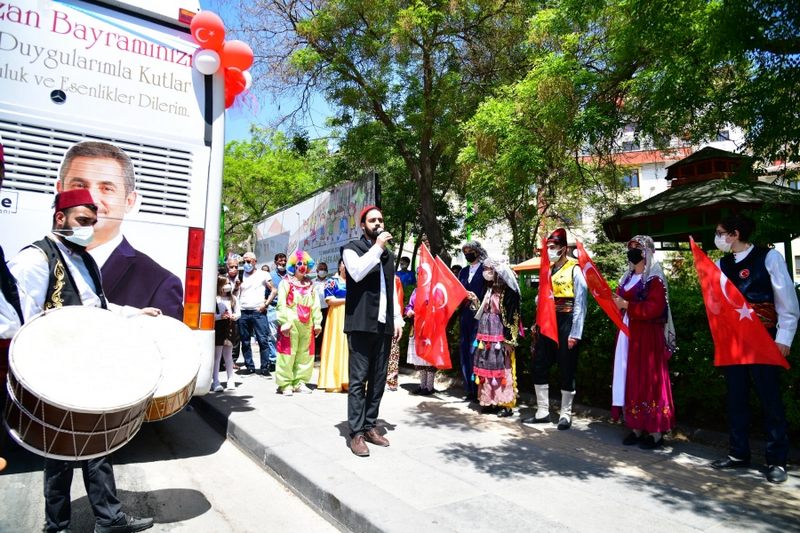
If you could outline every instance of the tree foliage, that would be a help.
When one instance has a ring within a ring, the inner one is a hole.
[[[225,218],[224,239],[235,252],[252,246],[251,240],[254,226],[272,212],[282,207],[296,202],[322,186],[331,163],[325,142],[317,141],[302,142],[303,134],[292,139],[280,132],[257,128],[253,128],[250,142],[233,141],[227,144],[225,151],[223,183],[223,204],[228,208]],[[305,153],[297,152],[298,143],[304,147]]]
[[[413,184],[420,222],[429,237],[434,252],[442,252],[445,238],[435,200],[453,184],[456,170],[455,160],[460,145],[458,122],[470,116],[479,101],[497,81],[514,74],[522,41],[525,13],[517,0],[412,1],[382,0],[367,2],[355,0],[262,0],[242,6],[249,16],[244,29],[263,53],[257,60],[262,83],[284,89],[290,86],[300,87],[303,96],[320,89],[341,112],[342,118],[351,118],[353,127],[377,124],[387,145],[406,167],[405,179]]]

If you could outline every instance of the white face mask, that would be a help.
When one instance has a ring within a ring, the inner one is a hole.
[[[317,273],[318,277],[323,278],[325,278],[326,277],[328,273],[327,270],[318,270]]]
[[[493,281],[494,279],[494,272],[492,271],[483,270],[483,276],[486,281]]]
[[[232,287],[230,284],[226,284],[222,286],[222,292],[226,294],[227,294],[231,293],[232,289]]]
[[[77,226],[77,227],[59,230],[53,232],[62,235],[64,239],[79,246],[85,247],[92,242],[94,234],[94,226]],[[66,235],[65,231],[72,231],[72,235]]]
[[[562,249],[548,249],[548,254],[549,258],[551,261],[555,261],[559,259],[561,255]]]
[[[715,245],[719,250],[725,253],[730,252],[732,247],[732,243],[728,242],[727,241],[724,235],[715,235],[715,240],[714,238]]]

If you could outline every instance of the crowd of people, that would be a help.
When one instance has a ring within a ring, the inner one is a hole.
[[[246,282],[256,269],[251,268],[235,279],[236,264],[228,264],[228,278],[220,277],[219,331],[232,331],[228,321],[245,316],[228,306],[228,292],[241,292],[243,287],[256,287],[262,302],[252,301],[250,309],[278,308],[272,318],[264,318],[261,374],[268,376],[277,331],[278,363],[289,365],[276,381],[278,393],[308,392],[314,352],[321,359],[317,390],[348,393],[348,418],[351,429],[351,450],[358,456],[368,456],[367,442],[387,447],[388,441],[376,428],[377,411],[384,390],[397,391],[400,334],[404,318],[410,323],[405,363],[418,371],[419,383],[413,394],[433,395],[437,368],[417,354],[413,324],[416,299],[416,277],[406,256],[399,259],[397,272],[379,208],[362,211],[363,238],[345,246],[335,274],[328,277],[327,264],[318,266],[315,279],[309,280],[314,261],[303,251],[294,252],[287,272],[285,254],[276,255],[271,279],[259,283]],[[649,450],[661,447],[676,421],[668,363],[677,346],[667,281],[652,238],[638,234],[627,243],[627,266],[612,297],[629,331],[619,332],[613,348],[611,410],[614,420],[622,419],[629,432],[621,444]],[[517,382],[517,344],[526,329],[521,320],[518,278],[505,261],[488,256],[478,241],[468,241],[461,246],[467,265],[452,269],[468,293],[460,308],[459,360],[466,401],[477,403],[482,413],[512,417],[519,393]],[[580,266],[569,252],[566,230],[558,228],[546,239],[558,340],[539,334],[535,326],[529,328],[534,337],[532,346],[535,411],[521,420],[523,424],[555,424],[559,430],[570,430],[581,342],[587,307],[587,286]],[[779,254],[748,243],[755,224],[745,216],[734,215],[721,221],[717,229],[717,247],[728,254],[719,264],[746,299],[772,319],[764,322],[782,353],[787,356],[800,316],[793,286]],[[762,402],[768,427],[767,478],[775,483],[785,481],[788,440],[776,366],[745,364],[725,367],[731,432],[730,455],[711,464],[718,469],[734,468],[749,465],[747,393],[751,379]],[[550,371],[557,369],[560,398],[558,416],[551,418]],[[239,321],[239,338],[246,342],[251,326]],[[747,276],[736,275],[735,266],[746,259]],[[242,347],[247,372],[253,372],[248,348]],[[218,353],[228,354],[230,346],[218,346]],[[231,368],[227,354],[225,359],[230,380]],[[323,326],[322,309],[328,317]],[[403,293],[412,288],[407,301]]]

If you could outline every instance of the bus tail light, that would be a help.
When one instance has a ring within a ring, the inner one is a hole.
[[[184,318],[184,323],[193,329],[201,328],[201,312],[200,307],[202,291],[202,276],[204,237],[204,230],[201,228],[189,228],[187,248]]]

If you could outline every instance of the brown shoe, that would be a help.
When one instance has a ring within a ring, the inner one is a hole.
[[[369,449],[365,441],[365,435],[359,434],[354,436],[351,440],[350,446],[352,453],[360,457],[368,457],[370,454]]]
[[[370,428],[364,435],[365,440],[370,443],[380,446],[384,447],[388,447],[390,444],[388,440],[378,432],[375,428]]]

